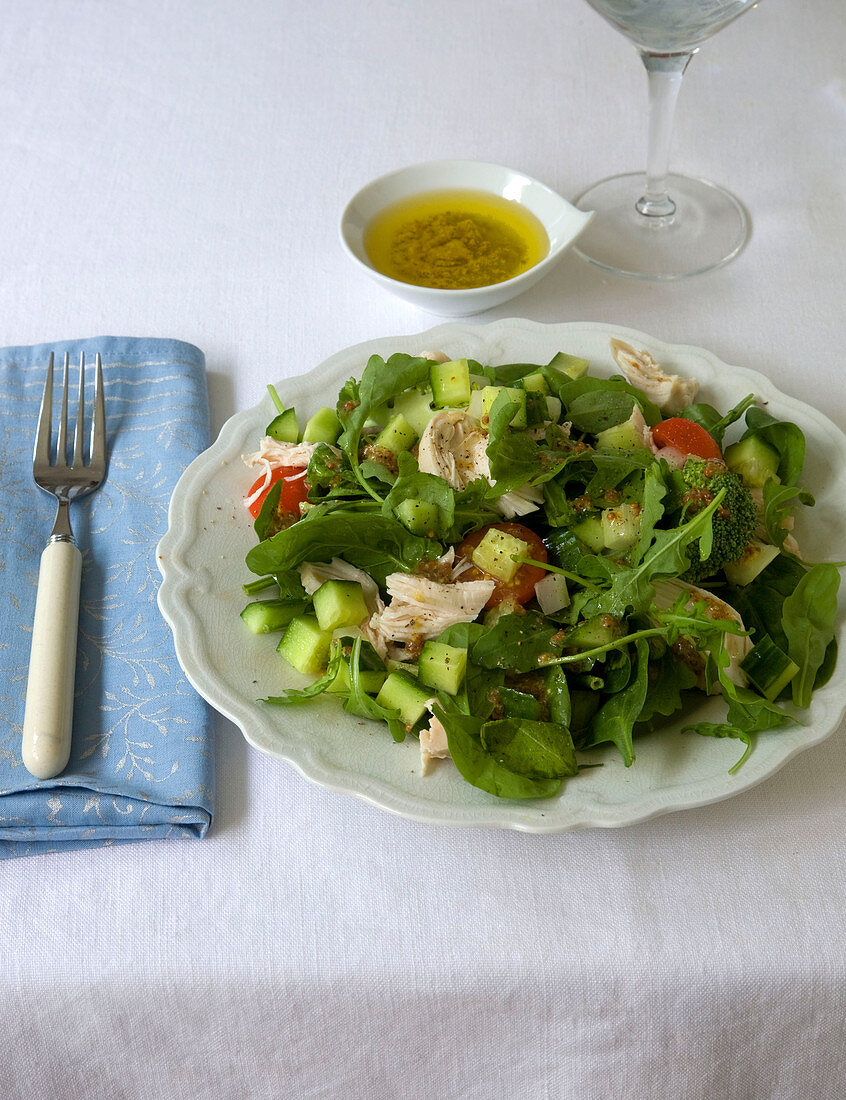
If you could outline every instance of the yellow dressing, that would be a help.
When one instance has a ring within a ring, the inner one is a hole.
[[[371,264],[381,273],[396,280],[420,286],[447,289],[465,289],[491,285],[515,277],[541,261],[549,252],[549,239],[540,220],[519,203],[488,192],[454,189],[421,193],[390,205],[373,218],[364,233],[364,246]]]

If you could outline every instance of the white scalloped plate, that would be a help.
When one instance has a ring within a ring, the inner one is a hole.
[[[252,478],[239,457],[254,449],[274,411],[268,397],[256,407],[231,417],[214,444],[190,465],[176,487],[170,504],[169,527],[157,550],[162,579],[158,605],[173,631],[177,656],[191,684],[214,707],[239,726],[250,743],[264,753],[288,761],[314,783],[358,797],[405,817],[442,825],[496,827],[543,833],[590,827],[620,827],[665,813],[725,800],[763,781],[798,753],[822,741],[836,729],[846,709],[846,680],[838,675],[814,696],[805,725],[761,734],[753,753],[736,775],[728,774],[743,749],[739,742],[679,734],[680,720],[636,741],[636,764],[626,770],[613,746],[591,754],[605,764],[566,782],[554,799],[518,802],[497,799],[465,783],[448,760],[438,765],[433,776],[421,777],[417,740],[395,745],[384,726],[347,716],[333,700],[322,698],[308,705],[274,709],[256,700],[305,682],[275,654],[276,638],[249,635],[239,616],[246,599],[240,585],[250,578],[243,558],[256,539],[241,500]],[[544,325],[524,320],[506,320],[479,326],[451,322],[420,334],[380,339],[341,351],[304,376],[276,383],[285,401],[305,417],[322,404],[332,404],[343,380],[360,374],[370,353],[419,352],[432,348],[494,364],[513,361],[546,362],[560,350],[591,359],[593,372],[612,374],[609,340],[614,335],[649,350],[669,371],[699,378],[702,399],[726,410],[747,393],[754,391],[774,415],[800,423],[809,443],[804,482],[815,493],[817,504],[797,527],[800,543],[806,530],[817,560],[842,558],[846,539],[846,437],[823,414],[780,392],[760,373],[725,365],[704,349],[666,344],[637,332],[594,322]],[[696,718],[716,718],[720,704],[704,697]],[[841,608],[837,633],[843,646],[844,618]]]

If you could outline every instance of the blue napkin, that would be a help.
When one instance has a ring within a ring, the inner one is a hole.
[[[167,526],[168,503],[176,481],[193,458],[208,445],[208,405],[204,356],[198,348],[176,340],[107,338],[0,349],[0,721],[0,858],[150,838],[206,834],[213,812],[213,733],[209,709],[184,678],[175,656],[170,632],[157,607],[156,547]],[[38,781],[27,772],[21,760],[22,725],[39,559],[54,521],[55,501],[35,486],[32,475],[32,450],[50,351],[60,367],[65,351],[70,352],[72,396],[80,352],[86,352],[87,414],[93,403],[94,360],[98,350],[102,356],[107,426],[107,476],[102,488],[70,507],[71,522],[83,559],[72,754],[66,771],[54,780]]]

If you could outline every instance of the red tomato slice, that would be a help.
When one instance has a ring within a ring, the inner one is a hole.
[[[652,429],[653,442],[659,447],[672,447],[686,455],[691,455],[705,459],[714,459],[722,461],[722,454],[715,440],[703,427],[693,421],[678,417],[665,420]]]
[[[535,584],[546,575],[546,571],[538,567],[524,564],[520,566],[511,582],[505,582],[491,575],[474,565],[461,574],[460,580],[488,579],[494,581],[496,585],[485,607],[491,608],[507,600],[522,605],[533,597]],[[522,524],[510,522],[504,522],[492,526],[528,544],[528,552],[526,556],[545,563],[548,557],[545,545],[537,534]],[[457,548],[457,554],[470,560],[473,551],[490,528],[486,526],[466,536]]]
[[[307,500],[307,492],[308,488],[303,473],[303,468],[287,467],[277,467],[272,470],[270,481],[261,496],[249,506],[250,513],[254,519],[258,516],[268,493],[275,483],[283,478],[283,483],[280,493],[279,505],[281,510],[289,514],[299,516],[300,512],[299,504]],[[264,482],[264,474],[253,485],[247,495],[248,499]]]

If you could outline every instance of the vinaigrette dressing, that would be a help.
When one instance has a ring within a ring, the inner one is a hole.
[[[515,277],[540,262],[549,252],[549,238],[540,220],[519,203],[485,191],[452,189],[425,192],[394,203],[376,215],[365,231],[364,246],[371,263],[381,273],[396,280],[420,286],[447,289],[467,289],[491,285]]]

